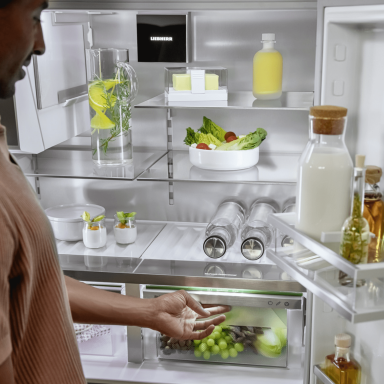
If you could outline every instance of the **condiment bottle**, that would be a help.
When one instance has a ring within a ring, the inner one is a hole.
[[[256,99],[267,100],[278,99],[282,93],[282,82],[283,62],[282,55],[274,48],[275,42],[275,33],[263,33],[262,38],[263,48],[254,55],[253,64],[253,94]]]
[[[356,166],[354,169],[354,182],[353,197],[351,207],[351,214],[345,221],[342,228],[340,249],[339,254],[353,264],[360,264],[367,263],[368,257],[368,247],[370,239],[370,231],[368,221],[363,217],[364,205],[365,173],[364,161],[365,163],[365,156],[361,155],[356,155]],[[340,272],[339,279],[340,284],[346,286],[353,286],[354,284],[353,278],[342,272]],[[361,286],[365,284],[365,280],[357,280],[356,286]]]
[[[384,258],[384,203],[382,200],[382,194],[378,185],[382,175],[382,168],[375,166],[367,166],[366,169],[364,203],[364,211],[363,216],[368,222],[370,228],[370,232],[376,236],[371,238],[368,251],[368,263],[382,262]]]
[[[324,373],[336,384],[360,384],[361,380],[361,368],[358,362],[357,362],[350,356],[351,336],[347,334],[339,334],[335,336],[335,345],[336,347],[335,354],[328,355],[325,360],[324,367]]]
[[[322,232],[340,231],[343,224],[350,211],[351,197],[351,183],[353,172],[353,165],[344,140],[346,128],[347,112],[346,108],[334,106],[316,106],[310,108],[310,139],[299,161],[296,197],[296,207],[297,215],[296,228],[316,240],[320,242]]]
[[[234,243],[237,237],[239,230],[244,223],[245,219],[245,209],[239,202],[231,201],[224,201],[218,208],[215,214],[212,218],[206,229],[206,237],[203,244],[203,249],[206,255],[214,259],[222,257],[226,252]]]

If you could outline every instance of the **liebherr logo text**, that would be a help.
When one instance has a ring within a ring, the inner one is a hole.
[[[153,41],[173,41],[173,38],[171,37],[150,37],[150,40]]]

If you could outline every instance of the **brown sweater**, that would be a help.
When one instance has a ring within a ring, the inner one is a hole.
[[[55,242],[50,224],[31,187],[18,166],[11,162],[6,143],[5,128],[0,125],[0,366],[11,354],[14,371],[15,383],[42,384],[85,384],[84,378],[72,323],[68,299],[63,275],[59,265]]]

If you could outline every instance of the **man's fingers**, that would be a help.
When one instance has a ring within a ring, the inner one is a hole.
[[[192,332],[189,337],[189,339],[196,340],[200,340],[208,336],[212,333],[214,329],[214,325],[210,325],[208,328],[201,332]]]
[[[203,305],[203,306],[210,314],[210,316],[222,314],[231,311],[232,307],[230,306],[223,305],[217,306],[211,306]],[[197,318],[202,318],[207,317],[209,316],[200,316]]]
[[[201,330],[206,329],[212,325],[218,325],[225,321],[226,318],[224,314],[213,319],[202,321],[198,321],[195,323],[194,330]]]
[[[199,302],[198,302],[194,299],[186,292],[181,290],[182,291],[179,291],[184,297],[186,301],[186,305],[198,314],[203,317],[208,317],[210,316],[210,312],[204,309]]]

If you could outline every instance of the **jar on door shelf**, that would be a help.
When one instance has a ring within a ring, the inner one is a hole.
[[[244,223],[245,217],[245,209],[239,202],[231,201],[226,201],[219,206],[215,214],[206,228],[206,237],[203,244],[203,248],[205,253],[208,257],[216,259],[222,257],[226,252],[234,243],[237,237],[239,230]]]
[[[352,161],[344,141],[347,117],[347,109],[335,106],[316,106],[310,108],[310,139],[299,161],[298,180],[296,198],[296,205],[297,213],[296,228],[307,235],[320,242],[322,232],[340,231],[345,220],[349,215],[351,203],[351,191],[353,171]]]
[[[370,232],[376,236],[371,238],[368,251],[368,263],[380,262],[384,260],[384,203],[382,199],[382,194],[378,185],[382,175],[382,168],[375,166],[366,166],[364,204],[364,211],[363,216],[368,222],[370,228]]]
[[[351,340],[351,336],[347,334],[339,334],[335,336],[335,353],[327,356],[326,357],[323,368],[324,373],[336,384],[361,384],[361,367],[359,363],[352,358],[350,354]]]
[[[82,216],[84,221],[83,230],[83,239],[84,245],[88,248],[100,248],[105,246],[107,242],[107,231],[105,225],[105,216],[99,216],[91,220],[88,212],[84,212]]]
[[[351,214],[345,221],[342,228],[341,233],[340,255],[349,261],[354,264],[365,264],[368,260],[368,248],[370,240],[370,231],[368,221],[363,217],[364,205],[365,169],[364,166],[365,156],[361,155],[356,155],[356,166],[354,169],[354,191],[352,199]],[[339,281],[341,285],[353,287],[354,283],[354,279],[341,271],[340,272]],[[365,284],[364,280],[356,280],[356,286],[361,286]]]
[[[242,242],[241,247],[241,252],[244,257],[249,260],[257,260],[262,257],[266,249],[271,243],[274,237],[275,232],[273,227],[267,223],[267,216],[272,213],[277,213],[279,209],[276,203],[272,199],[266,198],[259,198],[251,206],[246,222],[241,231],[241,238]]]
[[[128,213],[121,212],[117,212],[114,216],[114,234],[116,242],[120,244],[129,244],[134,243],[137,237],[137,229],[136,222],[135,218],[136,212]]]

